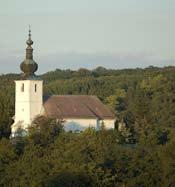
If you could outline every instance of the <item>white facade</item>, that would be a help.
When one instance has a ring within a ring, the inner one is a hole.
[[[100,128],[103,124],[105,128],[108,129],[114,129],[115,125],[115,119],[106,119],[102,120],[94,119],[87,119],[81,118],[83,119],[74,118],[70,118],[68,119],[63,119],[65,120],[64,123],[64,127],[65,131],[73,131],[71,132],[78,131],[83,131],[88,128],[91,127],[97,129],[97,130],[100,129]]]
[[[11,127],[11,132],[12,130],[11,136],[13,137],[19,135],[25,135],[27,132],[34,119],[39,115],[44,115],[43,98],[43,81],[41,80],[19,80],[15,81],[16,86],[15,103],[15,112],[14,123]],[[65,131],[70,131],[74,132],[79,131],[77,132],[83,131],[88,128],[92,127],[98,130],[103,124],[106,129],[114,129],[115,125],[115,119],[106,119],[100,120],[97,118],[85,118],[81,117],[83,118],[71,118],[63,119],[64,123],[64,127]]]
[[[19,80],[15,81],[16,86],[15,105],[15,114],[14,121],[15,121],[11,128],[12,132],[12,137],[14,137],[17,132],[18,129],[22,129],[27,131],[28,127],[29,127],[36,116],[41,114],[43,105],[43,81],[41,80]]]

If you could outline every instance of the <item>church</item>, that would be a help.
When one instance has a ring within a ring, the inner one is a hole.
[[[26,56],[25,60],[21,63],[20,68],[23,73],[21,75],[21,79],[15,81],[15,111],[14,122],[11,127],[11,137],[19,136],[23,136],[27,134],[28,129],[31,125],[34,119],[38,116],[42,116],[42,115],[62,121],[65,131],[80,132],[84,130],[89,127],[92,127],[98,130],[103,124],[106,129],[114,129],[116,118],[113,112],[105,105],[95,96],[87,95],[59,95],[43,96],[43,81],[38,76],[34,75],[38,68],[37,63],[33,59],[33,47],[32,49],[33,42],[31,38],[31,30],[29,30],[29,37],[27,41]]]

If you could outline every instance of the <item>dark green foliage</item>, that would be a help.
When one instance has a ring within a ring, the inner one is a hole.
[[[175,156],[174,146],[175,144],[175,140],[174,138],[171,142],[166,145],[165,146],[165,147],[161,149],[160,154],[161,162],[160,162],[163,168],[164,168],[163,171],[163,182],[162,186],[168,187],[172,187],[175,186],[175,158],[174,160]]]
[[[42,146],[46,146],[54,142],[55,139],[58,135],[63,129],[62,125],[59,120],[43,117],[45,116],[40,116],[34,120],[32,125],[29,130],[30,135],[29,138],[33,143],[33,144]]]
[[[0,139],[3,137],[9,137],[10,133],[10,125],[11,125],[13,121],[12,118],[14,114],[14,99],[15,91],[14,82],[13,80],[17,78],[17,76],[9,74],[8,75],[4,75],[0,76]]]
[[[13,122],[12,118],[14,114],[14,92],[15,94],[14,80],[20,77],[17,75],[9,74],[0,76],[0,175],[0,186],[11,186],[15,187],[23,186],[50,187],[54,186],[75,187],[136,187],[175,187],[175,148],[174,150],[175,141],[174,137],[175,131],[175,67],[160,68],[150,67],[145,69],[125,70],[108,70],[102,67],[99,67],[94,70],[81,69],[77,71],[65,70],[58,70],[47,73],[41,76],[44,80],[44,90],[45,94],[83,94],[96,95],[112,109],[116,114],[118,118],[116,126],[122,121],[127,125],[121,133],[117,130],[112,131],[108,131],[103,128],[97,132],[93,129],[88,129],[82,133],[77,134],[64,132],[61,123],[54,119],[48,119],[44,117],[39,117],[34,121],[35,125],[30,130],[30,136],[12,139],[7,139],[10,134],[10,126]]]
[[[55,176],[51,177],[45,182],[44,186],[49,187],[74,187],[72,186],[79,187],[88,187],[92,186],[92,180],[86,173],[78,172],[64,171],[62,172],[61,172]]]
[[[56,186],[75,187],[80,186],[95,187],[93,186],[102,187],[124,186],[133,187],[159,187],[163,184],[168,187],[174,185],[174,151],[172,148],[174,142],[170,142],[165,147],[149,144],[131,145],[119,144],[117,143],[118,137],[116,131],[108,131],[104,129],[97,132],[93,129],[88,129],[81,134],[67,133],[61,131],[55,136],[54,141],[52,141],[47,144],[36,143],[32,132],[29,136],[24,138],[25,142],[23,152],[19,155],[16,151],[16,145],[8,140],[2,139],[0,143],[0,162],[1,166],[0,175],[0,183],[3,186],[29,186],[46,187]],[[42,128],[42,134],[48,137],[48,139],[52,139],[53,135],[51,132],[47,132],[46,128]]]

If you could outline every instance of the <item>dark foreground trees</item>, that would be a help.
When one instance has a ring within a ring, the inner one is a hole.
[[[95,187],[123,187],[170,187],[175,185],[174,181],[175,173],[175,165],[174,158],[175,152],[173,148],[174,144],[174,137],[165,145],[152,144],[152,142],[145,141],[144,144],[131,145],[118,143],[120,138],[119,134],[114,130],[111,131],[103,129],[97,132],[93,129],[87,129],[86,131],[77,134],[64,132],[60,123],[52,119],[41,118],[37,121],[37,127],[33,127],[30,131],[29,137],[17,138],[12,140],[4,139],[0,140],[0,186],[27,187],[27,186],[46,187]]]

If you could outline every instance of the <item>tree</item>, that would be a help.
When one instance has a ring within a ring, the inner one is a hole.
[[[33,121],[32,125],[29,129],[29,138],[34,144],[38,144],[44,146],[46,146],[54,142],[57,136],[62,132],[63,128],[61,121],[60,121],[57,119],[48,118],[44,116],[39,116]]]
[[[13,146],[9,140],[4,138],[3,137],[0,141],[0,186],[4,186],[5,181],[4,179],[6,176],[8,172],[7,171],[7,167],[11,164],[17,159],[17,155],[15,154]]]

